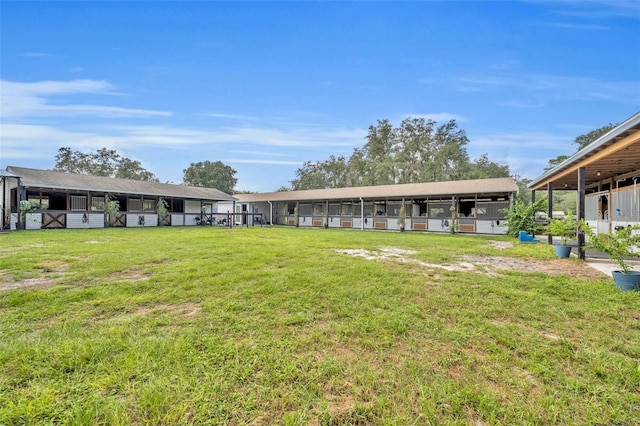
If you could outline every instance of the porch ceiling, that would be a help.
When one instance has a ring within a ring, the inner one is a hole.
[[[608,138],[594,143],[578,153],[533,182],[530,186],[532,190],[547,190],[547,184],[551,183],[553,188],[559,190],[565,189],[578,190],[578,168],[585,167],[585,186],[589,187],[598,183],[612,180],[615,185],[615,177],[629,175],[637,172],[640,178],[640,123],[635,123],[618,132],[612,131]],[[635,117],[638,122],[639,113]]]

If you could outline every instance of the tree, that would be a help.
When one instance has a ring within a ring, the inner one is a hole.
[[[470,164],[466,148],[468,141],[464,130],[458,128],[456,121],[452,120],[440,126],[434,121],[421,118],[407,117],[396,128],[386,119],[378,120],[376,125],[369,127],[364,147],[355,149],[349,158],[331,156],[327,161],[306,162],[296,172],[296,178],[291,182],[294,190],[428,182],[461,179],[468,175],[475,177],[500,177],[509,175],[508,166],[503,166],[489,161],[486,154]]]
[[[469,168],[463,177],[466,179],[483,179],[490,178],[509,177],[510,175],[508,165],[503,165],[490,161],[487,154],[484,154],[469,164]]]
[[[148,181],[158,181],[154,174],[143,168],[139,161],[129,159],[118,154],[116,150],[112,150],[105,148],[100,148],[94,153],[85,153],[78,151],[73,151],[68,147],[61,147],[55,157],[56,163],[53,170],[71,173],[120,178]]]
[[[122,158],[121,162],[117,170],[115,177],[119,178],[136,180],[153,181],[158,181],[152,173],[143,168],[139,161],[131,160],[127,158]]]
[[[209,161],[203,161],[205,162],[191,163],[188,168],[183,170],[183,181],[185,185],[200,187],[214,188],[228,194],[233,194],[234,188],[237,183],[237,178],[234,177],[237,171],[220,161],[213,162]]]
[[[348,166],[343,156],[336,157],[331,155],[329,159],[322,162],[313,163],[308,161],[304,163],[302,167],[296,171],[297,178],[291,181],[292,190],[309,189],[316,189],[337,188],[342,186],[347,179],[347,172]]]
[[[506,210],[507,222],[508,226],[507,235],[514,237],[518,237],[519,231],[525,231],[530,234],[542,234],[544,231],[544,227],[542,224],[535,221],[535,213],[539,211],[544,211],[546,204],[546,199],[543,198],[539,199],[532,203],[526,203],[518,197],[515,197],[514,201],[510,209]]]
[[[585,134],[576,137],[573,142],[578,145],[576,152],[586,147],[617,126],[617,124],[610,123],[606,125],[591,131]],[[552,159],[548,160],[549,166],[544,169],[546,171],[550,170],[558,165],[571,156],[567,155],[560,155]]]
[[[588,133],[579,136],[575,138],[574,143],[578,145],[577,150],[581,150],[604,135],[617,126],[617,124],[610,123],[606,125],[597,129],[593,130]]]

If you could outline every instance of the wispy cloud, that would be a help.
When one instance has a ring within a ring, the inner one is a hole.
[[[107,118],[169,116],[171,112],[90,104],[79,104],[71,102],[71,96],[76,95],[121,95],[114,86],[105,81],[89,80],[55,81],[45,81],[25,83],[2,80],[0,84],[0,116],[5,119],[10,118],[14,119],[18,118],[52,116],[93,116]]]
[[[412,113],[404,114],[401,119],[396,120],[399,122],[403,119],[407,117],[424,118],[428,120],[432,120],[438,123],[442,123],[447,122],[451,120],[455,120],[458,122],[463,122],[467,121],[467,118],[458,114],[456,114],[445,112],[441,112],[439,113]]]
[[[561,0],[548,3],[554,6],[553,11],[556,15],[592,20],[597,19],[607,19],[612,17],[634,19],[640,19],[640,7],[637,0],[592,0],[588,1],[580,0]]]
[[[608,26],[593,24],[567,23],[568,22],[553,22],[551,23],[545,24],[546,26],[565,29],[571,30],[586,31],[584,30],[591,31],[604,31],[612,29]]]
[[[603,100],[637,104],[640,100],[640,87],[637,82],[617,81],[606,81],[590,77],[545,75],[541,74],[514,74],[505,73],[501,74],[484,74],[460,76],[454,79],[460,91],[487,91],[499,88],[520,90],[533,96],[537,94],[544,95],[545,99],[595,100]]]
[[[23,55],[21,56],[34,58],[45,57],[53,57],[54,55],[50,53],[40,52],[25,52],[21,54]]]
[[[288,157],[291,155],[284,153],[280,153],[264,151],[259,151],[239,150],[231,150],[230,153],[233,154],[243,155],[260,156],[283,157]]]
[[[258,159],[246,159],[229,158],[222,160],[224,163],[237,164],[251,164],[274,165],[278,165],[297,166],[302,165],[305,161],[286,161],[280,160]]]
[[[495,152],[499,152],[496,148],[534,149],[567,153],[575,150],[571,140],[565,136],[550,133],[540,132],[523,132],[521,133],[501,133],[470,136],[471,142],[469,147],[479,151],[489,150]]]
[[[262,121],[265,119],[259,117],[247,115],[238,114],[224,113],[210,113],[205,115],[210,117],[228,120],[245,121]]]

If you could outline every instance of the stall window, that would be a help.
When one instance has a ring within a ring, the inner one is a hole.
[[[154,200],[149,199],[145,199],[144,201],[143,199],[143,211],[148,212],[153,212],[155,211],[155,207],[156,201]]]
[[[85,196],[77,196],[71,195],[70,198],[71,210],[79,210],[86,211],[87,209],[87,197]]]
[[[49,207],[49,197],[47,196],[35,196],[29,195],[27,200],[35,202],[38,204],[38,209],[43,210],[47,210]]]
[[[105,206],[104,197],[93,197],[92,195],[91,200],[91,210],[94,211],[103,211]]]
[[[128,211],[142,211],[142,203],[140,199],[134,199],[130,198],[128,201]]]

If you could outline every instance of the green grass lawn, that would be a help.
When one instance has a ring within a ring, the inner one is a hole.
[[[567,268],[581,268],[575,260],[553,260],[553,246],[516,244],[502,251],[487,244],[496,237],[284,228],[219,229],[206,227],[168,228],[36,231],[0,234],[0,333],[0,424],[223,424],[227,425],[477,424],[638,424],[640,417],[640,293],[617,291],[610,277],[587,278],[548,274],[533,267],[527,271],[447,271],[427,264],[455,264],[461,255],[507,256],[566,263]],[[416,251],[405,259],[370,260],[341,253],[336,249],[363,249],[374,251],[391,247]]]

